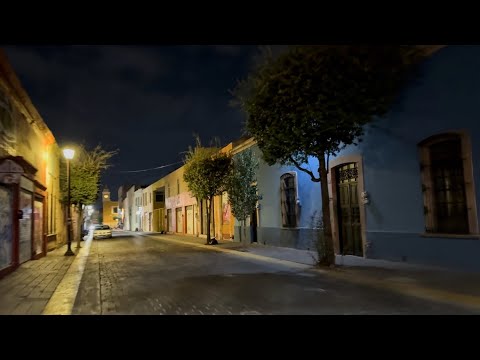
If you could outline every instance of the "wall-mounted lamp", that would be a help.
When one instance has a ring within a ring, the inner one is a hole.
[[[362,193],[361,191],[361,199],[363,204],[365,204],[365,205],[370,203],[370,200],[369,195],[367,191],[363,191]]]

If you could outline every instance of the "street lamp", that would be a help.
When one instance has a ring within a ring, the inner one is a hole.
[[[64,256],[73,256],[75,255],[71,248],[71,239],[72,225],[70,197],[70,161],[74,156],[74,150],[67,148],[63,150],[64,157],[66,158],[67,168],[67,200],[68,210],[67,217],[68,215],[67,222],[67,234],[68,248]]]

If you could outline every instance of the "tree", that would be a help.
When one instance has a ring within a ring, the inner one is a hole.
[[[71,204],[75,205],[75,209],[77,214],[77,246],[79,246],[82,234],[81,227],[83,220],[83,205],[91,205],[95,203],[98,197],[99,191],[100,180],[102,172],[111,166],[108,162],[111,157],[115,155],[118,151],[107,151],[103,149],[98,144],[94,149],[88,150],[83,146],[78,147],[74,158],[70,164],[70,174]],[[67,189],[66,166],[66,162],[62,160],[61,167],[61,179],[62,201],[67,204]]]
[[[195,148],[189,148],[184,160],[184,179],[187,183],[190,191],[197,200],[197,204],[201,204],[199,201],[205,200],[207,205],[207,244],[211,244],[210,227],[211,217],[214,211],[213,206],[213,202],[214,196],[222,194],[226,190],[227,177],[231,170],[232,162],[231,156],[225,153],[221,153],[218,146],[206,147],[202,146],[199,138],[197,136]]]
[[[364,132],[364,126],[376,117],[384,115],[388,110],[408,78],[411,69],[421,55],[415,46],[392,46],[294,46],[275,57],[267,49],[249,76],[238,84],[233,92],[235,104],[240,106],[247,115],[246,130],[256,141],[263,154],[264,159],[270,166],[276,163],[293,165],[310,176],[312,181],[321,183],[323,231],[326,248],[318,263],[326,265],[334,264],[334,255],[330,221],[329,199],[327,183],[328,160],[347,145],[357,144]],[[311,171],[308,162],[309,156],[318,159],[318,173]]]
[[[258,160],[254,157],[253,152],[249,149],[248,149],[234,156],[233,161],[233,166],[227,184],[227,191],[233,214],[243,225],[245,233],[246,231],[246,219],[254,212],[258,198],[256,180],[256,170],[258,167]],[[240,228],[240,242],[242,241]]]

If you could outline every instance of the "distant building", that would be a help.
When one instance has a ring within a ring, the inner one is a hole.
[[[102,192],[103,224],[108,225],[113,228],[118,226],[119,220],[119,213],[118,209],[119,209],[118,201],[112,201],[110,197],[110,191],[106,185]]]
[[[202,215],[205,208],[204,204],[197,204],[196,200],[189,191],[187,183],[183,180],[184,168],[183,166],[163,177],[160,181],[164,184],[162,188],[165,195],[165,209],[163,226],[167,232],[171,233],[191,235],[199,235],[206,234]],[[157,186],[159,186],[159,182],[156,182]]]
[[[143,231],[156,232],[165,231],[165,208],[164,179],[162,179],[144,188],[142,194],[143,199],[144,199],[142,211],[143,217]]]
[[[127,192],[131,185],[123,185],[119,187],[118,192],[118,211],[119,223],[118,223],[123,229],[125,226],[125,224],[127,220],[127,216],[128,216],[126,212],[127,206]]]
[[[126,189],[125,198],[122,203],[123,225],[123,229],[132,231],[135,230],[135,205],[134,196],[136,187],[137,186],[133,185]]]

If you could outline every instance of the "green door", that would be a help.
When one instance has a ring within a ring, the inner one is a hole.
[[[358,170],[356,162],[340,166],[336,169],[337,173],[338,215],[339,237],[340,253],[343,255],[348,255],[363,256],[363,250],[361,234],[360,211],[358,197]]]

